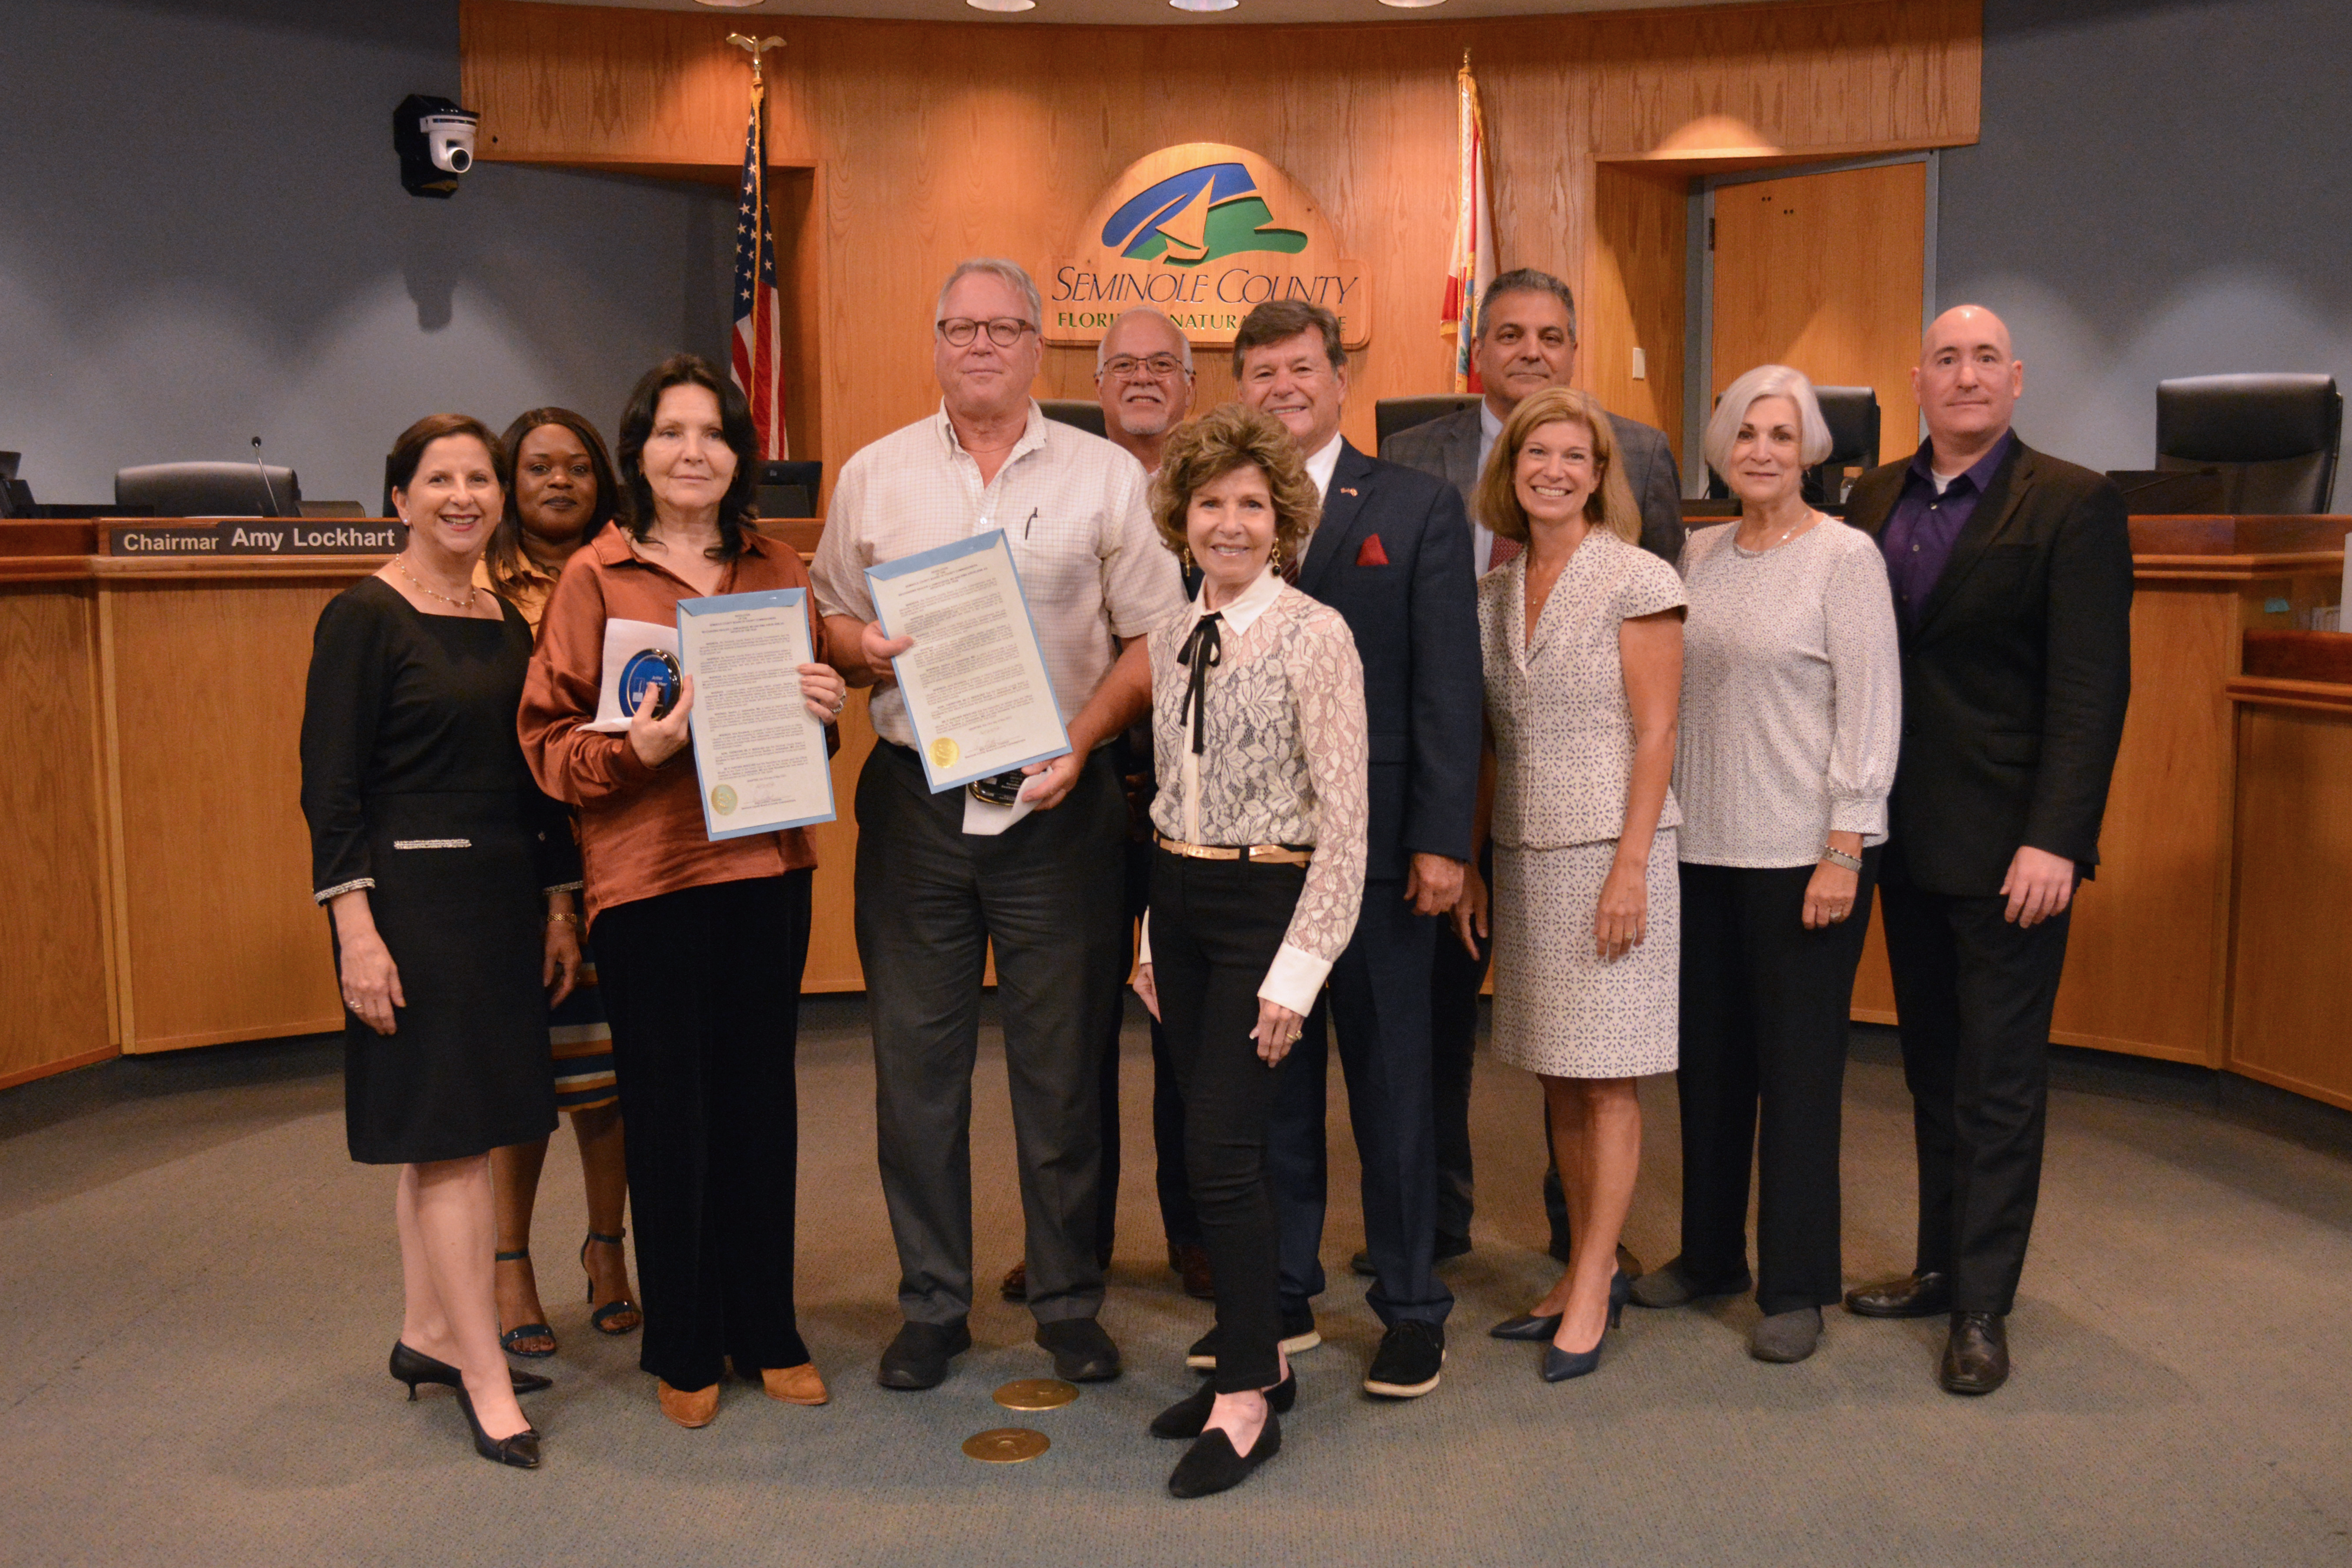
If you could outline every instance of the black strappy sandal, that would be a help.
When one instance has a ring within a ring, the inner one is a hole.
[[[625,1296],[600,1306],[595,1305],[595,1287],[593,1274],[588,1273],[586,1263],[587,1250],[592,1244],[601,1242],[619,1247],[624,1245],[625,1233],[609,1235],[591,1230],[583,1241],[580,1255],[583,1274],[588,1274],[587,1300],[594,1309],[591,1315],[592,1325],[601,1333],[616,1337],[632,1332],[642,1324],[642,1310]],[[625,1322],[617,1321],[625,1317],[629,1320]]]
[[[545,1359],[552,1356],[556,1350],[554,1332],[550,1325],[543,1322],[523,1324],[499,1333],[499,1344],[508,1353],[530,1359]],[[529,1261],[530,1255],[527,1248],[522,1250],[494,1252],[494,1263]],[[523,1349],[520,1341],[541,1337],[549,1341],[545,1349]]]

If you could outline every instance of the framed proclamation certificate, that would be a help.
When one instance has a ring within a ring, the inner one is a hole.
[[[797,666],[814,661],[803,588],[688,598],[677,603],[678,661],[696,687],[688,724],[708,836],[714,841],[831,821],[835,816],[824,727],[803,704]]]
[[[1004,531],[994,528],[950,544],[866,569],[877,619],[887,636],[913,637],[916,646],[892,661],[927,777],[934,794],[1068,753],[1070,745]]]

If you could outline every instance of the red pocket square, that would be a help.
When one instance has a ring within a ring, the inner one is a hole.
[[[1384,566],[1391,563],[1378,535],[1374,534],[1365,539],[1360,547],[1355,563],[1359,566]]]

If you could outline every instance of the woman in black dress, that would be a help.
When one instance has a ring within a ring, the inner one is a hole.
[[[478,1452],[498,1463],[536,1468],[540,1445],[515,1396],[547,1383],[509,1370],[499,1351],[492,1281],[493,1215],[488,1151],[546,1137],[556,1121],[545,1043],[548,994],[568,992],[580,962],[573,904],[578,863],[563,811],[536,789],[519,747],[515,719],[532,645],[529,626],[509,605],[472,584],[473,567],[503,509],[497,437],[473,418],[442,414],[418,422],[399,438],[390,462],[393,501],[410,529],[407,547],[383,568],[330,602],[316,628],[301,738],[303,809],[311,832],[317,900],[331,910],[345,1016],[347,1137],[354,1161],[402,1165],[395,1200],[406,1302],[391,1374],[411,1387],[432,1382],[455,1388]]]

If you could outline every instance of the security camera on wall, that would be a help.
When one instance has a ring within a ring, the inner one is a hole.
[[[460,177],[471,168],[480,115],[446,98],[410,94],[394,111],[394,142],[401,160],[401,179],[404,189],[414,195],[446,198],[457,193]]]

